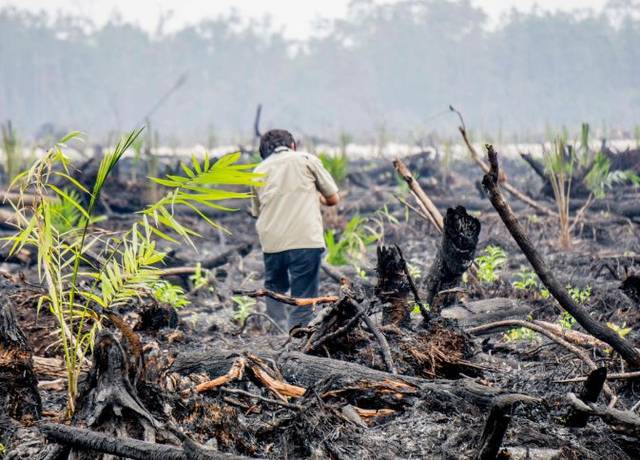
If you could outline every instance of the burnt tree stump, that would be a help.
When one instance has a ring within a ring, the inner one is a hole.
[[[579,399],[587,403],[595,403],[597,400],[603,388],[607,375],[607,371],[606,367],[600,367],[589,374],[581,392]],[[589,414],[574,407],[572,407],[566,421],[566,426],[581,428],[586,427],[589,416]]]
[[[425,300],[433,312],[438,312],[442,306],[449,306],[455,298],[450,295],[445,295],[440,298],[436,299],[439,292],[456,287],[459,283],[463,275],[473,262],[481,226],[480,221],[467,213],[463,205],[455,208],[449,208],[444,219],[444,228],[440,247],[427,277],[427,292]]]
[[[382,310],[382,325],[394,324],[398,326],[407,327],[410,323],[410,318],[409,297],[411,293],[411,283],[405,271],[405,262],[400,250],[397,246],[379,246],[377,249],[377,269],[378,281],[375,291],[376,296],[385,304]]]
[[[17,420],[25,418],[40,418],[42,408],[37,379],[33,367],[32,350],[17,323],[15,314],[10,304],[10,298],[3,292],[0,296],[0,411]]]

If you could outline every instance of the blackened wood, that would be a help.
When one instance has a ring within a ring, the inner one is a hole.
[[[404,268],[405,264],[398,246],[379,246],[377,249],[377,266],[378,282],[375,291],[376,295],[381,301],[385,303],[382,310],[382,322],[384,325],[393,324],[399,326],[408,326],[410,323],[410,311],[408,298],[411,291],[411,285]]]
[[[465,271],[469,268],[473,261],[481,227],[479,220],[469,215],[464,207],[459,206],[455,208],[449,208],[444,219],[444,228],[440,247],[427,277],[426,297],[425,302],[430,306],[432,311],[439,312],[439,305],[446,306],[453,302],[451,296],[444,296],[439,302],[434,302],[438,293],[443,290],[454,288],[458,285]]]
[[[537,402],[538,399],[523,395],[505,395],[497,397],[489,413],[475,458],[478,460],[495,460],[502,445],[503,439],[511,419],[511,412],[513,408],[517,403],[530,402]]]
[[[595,403],[597,400],[603,388],[607,375],[607,369],[604,367],[600,367],[589,374],[584,384],[580,397],[581,400],[588,403]],[[574,427],[585,427],[587,423],[589,415],[588,413],[574,407],[572,407],[569,414],[566,422],[567,426]]]
[[[7,291],[3,290],[0,294],[0,411],[13,418],[19,420],[24,417],[39,418],[42,410],[41,398],[37,387],[38,383],[33,367],[33,357],[32,350],[17,322]]]
[[[608,344],[626,360],[634,368],[640,367],[640,353],[625,339],[612,329],[592,318],[587,311],[576,303],[559,281],[555,277],[531,242],[503,196],[498,183],[499,169],[497,154],[491,145],[487,145],[488,156],[491,167],[489,172],[483,177],[483,184],[487,191],[491,202],[503,221],[512,236],[545,286],[561,306],[565,310],[574,317],[579,324],[588,332],[597,338]]]
[[[620,288],[624,293],[628,297],[635,302],[640,306],[640,275],[629,275],[623,281],[620,286]]]

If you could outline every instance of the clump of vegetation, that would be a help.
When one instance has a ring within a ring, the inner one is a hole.
[[[574,317],[566,311],[563,310],[560,317],[559,322],[562,328],[567,329],[573,329],[573,328],[576,323],[576,321]]]
[[[568,285],[566,287],[569,294],[575,302],[582,305],[586,303],[590,299],[592,292],[591,286],[589,285],[582,289]]]
[[[256,303],[256,299],[246,296],[233,296],[232,301],[236,304],[236,308],[232,318],[239,324],[244,324],[244,323],[249,315],[254,312],[254,307]]]
[[[512,342],[523,341],[531,342],[535,341],[539,338],[538,333],[528,328],[524,327],[520,327],[516,328],[512,328],[504,334],[504,340],[508,342]]]
[[[481,282],[492,283],[498,280],[497,271],[505,265],[507,261],[507,256],[504,250],[500,246],[489,245],[483,251],[482,255],[476,257],[475,262],[478,268],[478,277]]]
[[[199,290],[207,286],[209,282],[207,274],[207,271],[202,269],[201,263],[197,263],[195,271],[192,275],[189,276],[189,280],[192,282],[194,290]]]
[[[517,280],[512,283],[512,284],[516,290],[522,290],[527,291],[537,289],[538,285],[538,278],[536,274],[533,270],[523,268],[515,274]]]
[[[173,175],[153,181],[169,189],[165,196],[140,212],[140,218],[128,230],[106,236],[91,228],[102,191],[116,165],[142,131],[138,129],[121,140],[112,152],[106,153],[101,161],[93,187],[90,191],[70,175],[70,159],[63,153],[64,143],[79,135],[75,132],[65,137],[28,170],[18,175],[15,182],[19,189],[19,200],[11,203],[15,211],[17,232],[8,239],[13,254],[27,246],[37,248],[38,271],[47,293],[39,298],[38,309],[47,307],[57,321],[59,340],[67,372],[68,412],[73,412],[81,366],[92,349],[96,332],[100,329],[103,312],[145,296],[157,296],[178,306],[185,304],[178,290],[162,283],[158,266],[166,255],[157,248],[159,238],[176,244],[179,237],[193,246],[192,238],[199,236],[195,230],[179,222],[175,214],[176,206],[187,206],[211,225],[220,228],[200,211],[201,207],[229,210],[216,202],[228,198],[249,198],[250,194],[212,188],[221,185],[261,185],[258,175],[251,172],[252,165],[237,165],[240,153],[228,155],[212,163],[207,157],[201,162],[194,158],[191,165],[182,164],[184,175]],[[76,209],[81,218],[66,218],[61,226],[60,213],[69,213],[70,206]],[[81,261],[85,259],[91,249],[93,263],[81,270]],[[49,194],[56,194],[67,211],[60,212],[60,203],[50,199]],[[33,204],[22,199],[27,195],[36,196]],[[54,185],[54,181],[65,183],[65,188]],[[88,204],[84,206],[78,196],[83,197]]]
[[[152,294],[156,301],[163,304],[169,305],[175,308],[181,308],[189,305],[190,303],[186,296],[184,291],[181,287],[160,279],[152,288]]]
[[[517,280],[512,283],[513,287],[517,290],[530,292],[534,293],[543,299],[547,299],[550,295],[549,291],[541,283],[537,275],[533,270],[522,267],[515,275]]]
[[[337,184],[340,185],[344,184],[348,173],[348,168],[349,162],[345,151],[337,155],[330,155],[326,153],[320,153],[319,157],[324,167],[331,175]]]
[[[355,215],[348,223],[338,239],[336,241],[336,232],[332,230],[325,231],[325,241],[327,248],[327,253],[326,260],[330,265],[339,266],[360,263],[366,253],[366,248],[375,243],[380,239],[381,235],[379,231],[368,225],[368,219]]]

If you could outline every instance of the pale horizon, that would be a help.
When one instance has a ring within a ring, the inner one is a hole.
[[[86,18],[99,27],[118,15],[125,21],[139,26],[149,33],[155,32],[161,18],[164,18],[165,32],[173,32],[206,19],[216,17],[234,10],[245,20],[262,20],[269,17],[275,30],[281,31],[286,38],[296,40],[304,40],[314,35],[315,24],[318,19],[338,19],[346,17],[350,0],[325,0],[321,2],[294,2],[290,0],[218,0],[204,3],[200,0],[131,0],[0,0],[0,7],[11,7],[36,13],[42,11],[52,14],[61,13]],[[531,11],[535,6],[544,11],[569,11],[589,9],[599,13],[609,0],[471,0],[472,4],[483,9],[488,14],[490,24],[498,24],[502,15],[515,8],[520,11]],[[386,0],[375,3],[393,3],[393,0]]]

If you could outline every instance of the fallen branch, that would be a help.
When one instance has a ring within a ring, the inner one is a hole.
[[[491,145],[487,145],[489,162],[491,166],[490,171],[483,177],[483,184],[489,195],[491,202],[503,221],[512,236],[536,272],[539,278],[564,310],[571,314],[584,329],[595,337],[607,343],[627,361],[632,367],[640,367],[640,353],[624,338],[607,326],[596,321],[589,315],[587,311],[575,302],[566,290],[553,275],[540,255],[533,245],[502,195],[498,181],[499,173],[499,167],[497,154]]]
[[[606,376],[606,380],[625,380],[640,379],[640,371],[634,371],[636,372],[618,373],[611,373]],[[583,376],[581,377],[576,377],[568,379],[558,380],[554,381],[554,383],[572,383],[585,382],[589,376]]]
[[[586,351],[568,342],[559,336],[547,329],[531,322],[522,320],[505,320],[486,324],[464,330],[471,335],[479,335],[487,331],[499,328],[508,327],[525,327],[541,334],[558,344],[562,346],[580,358],[592,371],[598,369],[598,367]],[[615,395],[609,386],[605,384],[605,393],[610,397],[614,399]]]
[[[239,295],[251,297],[269,297],[280,302],[290,305],[297,306],[314,306],[320,304],[337,302],[339,298],[335,296],[322,296],[314,298],[295,298],[268,290],[264,289],[257,290],[233,290],[234,295]]]
[[[398,374],[393,361],[391,354],[389,345],[385,337],[375,325],[368,315],[362,311],[358,305],[354,305],[358,311],[358,314],[363,314],[363,320],[378,342],[380,346],[383,359],[388,370],[390,372],[393,374]]]
[[[534,200],[518,190],[507,181],[505,175],[500,175],[500,183],[502,187],[515,197],[531,207],[549,216],[558,217],[557,213],[539,204]],[[451,111],[455,112],[459,117],[461,124],[458,128],[462,136],[464,142],[467,147],[472,159],[481,169],[487,175],[491,168],[483,161],[473,145],[470,142],[467,136],[466,128],[463,117],[459,111],[450,106]]]
[[[423,212],[430,220],[438,231],[442,233],[444,226],[444,220],[442,215],[429,197],[424,191],[420,185],[415,179],[409,169],[400,159],[397,159],[392,162],[396,170],[408,185],[412,193],[417,200]]]
[[[631,435],[636,437],[640,437],[640,417],[629,411],[624,411],[603,406],[592,403],[588,403],[579,399],[575,394],[570,392],[566,395],[569,402],[574,408],[590,415],[599,417],[616,431]]]
[[[86,451],[94,451],[137,460],[187,460],[192,457],[181,448],[175,446],[152,443],[125,437],[117,437],[107,434],[85,429],[58,424],[47,423],[40,425],[40,429],[48,440],[61,444]],[[221,459],[230,460],[247,458],[228,454],[218,453],[207,450],[205,454],[201,448],[199,452],[203,458],[214,460]]]

